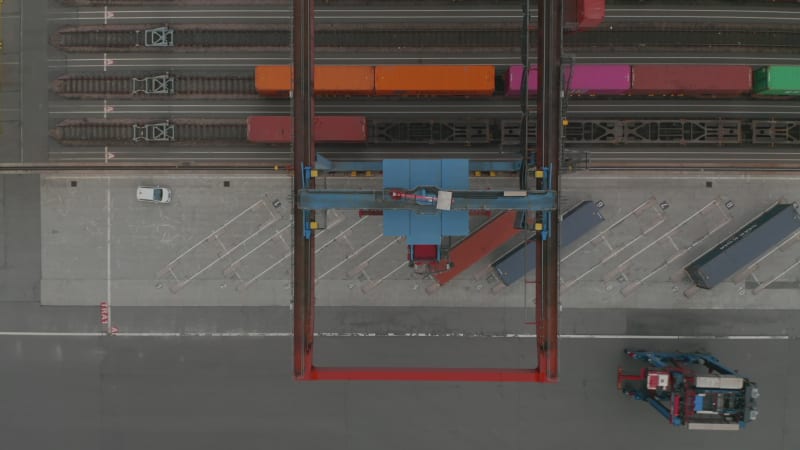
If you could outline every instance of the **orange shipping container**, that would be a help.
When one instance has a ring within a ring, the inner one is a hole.
[[[493,94],[495,89],[495,66],[485,65],[459,66],[414,65],[405,66],[375,66],[375,87],[376,95],[456,95],[489,96]]]
[[[315,93],[325,95],[372,95],[374,91],[374,68],[370,66],[315,66]],[[255,80],[256,90],[260,95],[288,97],[292,89],[292,73],[291,66],[257,66],[255,70]]]
[[[255,83],[257,94],[264,96],[277,96],[288,97],[292,87],[292,73],[291,66],[287,65],[281,65],[277,66],[256,66],[255,71]]]
[[[315,66],[315,70],[314,89],[316,94],[325,95],[372,95],[374,92],[374,66]]]

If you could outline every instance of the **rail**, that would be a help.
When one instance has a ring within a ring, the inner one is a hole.
[[[710,47],[735,51],[754,51],[776,53],[800,53],[800,28],[794,25],[768,24],[763,26],[734,24],[696,23],[634,23],[618,23],[603,29],[571,34],[565,37],[564,46],[570,51],[608,49],[642,52],[652,52],[654,48],[688,51],[708,51]],[[290,35],[288,26],[263,24],[202,24],[180,23],[169,25],[171,45],[156,45],[145,38],[156,30],[164,29],[164,24],[86,25],[64,27],[51,35],[52,45],[66,52],[133,51],[207,51],[211,49],[237,49],[241,51],[285,51],[289,49]],[[377,49],[410,50],[423,48],[473,52],[477,49],[514,51],[520,47],[519,30],[507,23],[490,22],[483,24],[427,24],[409,23],[401,25],[389,23],[351,24],[322,24],[317,26],[317,48],[335,51],[354,49]],[[531,43],[535,42],[536,32],[531,31]]]
[[[600,120],[570,121],[565,130],[565,144],[570,145],[628,145],[733,146],[752,145],[766,148],[774,146],[797,145],[800,141],[800,121],[758,120]],[[368,144],[389,146],[421,144],[438,145],[448,144],[481,147],[499,145],[498,152],[504,147],[519,146],[521,129],[518,121],[481,119],[447,121],[439,119],[416,120],[400,119],[368,119]],[[85,119],[61,121],[49,134],[62,145],[133,145],[131,126],[160,123],[164,121],[121,119]],[[247,124],[245,119],[175,119],[170,121],[176,128],[174,144],[218,143],[222,142],[247,145]],[[537,137],[534,122],[529,125],[528,136],[531,141]]]

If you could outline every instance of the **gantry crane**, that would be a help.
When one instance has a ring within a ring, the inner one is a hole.
[[[530,112],[528,106],[528,86],[530,18],[530,0],[521,0],[524,14],[522,56],[524,67],[521,121],[522,126],[521,163],[518,195],[500,192],[488,193],[492,198],[487,200],[469,192],[453,192],[450,200],[442,202],[442,190],[437,191],[437,203],[446,206],[470,209],[477,202],[485,209],[497,209],[502,204],[514,203],[506,209],[524,209],[536,217],[532,222],[540,225],[542,239],[537,241],[536,326],[538,367],[530,369],[383,368],[323,368],[314,366],[314,253],[315,243],[311,225],[316,223],[316,210],[343,206],[371,209],[392,208],[402,205],[405,209],[428,208],[432,206],[418,201],[400,202],[392,192],[322,192],[316,189],[314,175],[318,172],[312,124],[314,112],[313,81],[314,69],[314,0],[293,0],[293,89],[292,108],[294,131],[294,236],[293,317],[294,377],[301,380],[324,379],[503,381],[555,382],[558,378],[558,297],[559,290],[558,267],[558,205],[557,196],[562,135],[561,71],[563,0],[543,0],[538,2],[537,53],[538,68],[537,130],[536,147],[529,147],[526,133]],[[535,188],[529,188],[529,167],[535,168]],[[403,197],[410,195],[428,196],[420,192],[405,191]]]

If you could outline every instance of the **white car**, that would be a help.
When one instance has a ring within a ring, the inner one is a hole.
[[[138,201],[158,203],[166,204],[170,202],[171,198],[171,191],[169,188],[160,186],[139,186],[137,189],[136,197]]]

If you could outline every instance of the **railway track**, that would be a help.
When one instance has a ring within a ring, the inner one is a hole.
[[[289,49],[290,37],[288,25],[239,24],[182,24],[165,25],[154,24],[67,26],[52,34],[50,41],[53,46],[67,52],[84,52],[169,51],[173,49],[184,51],[207,51],[236,49],[240,51],[285,51]],[[651,52],[656,49],[699,51],[714,48],[725,50],[791,53],[800,53],[800,27],[771,24],[768,28],[730,24],[689,24],[673,23],[651,24],[624,23],[597,30],[571,34],[565,36],[565,45],[569,51],[614,48],[618,50]],[[490,23],[483,25],[455,25],[443,24],[434,26],[409,23],[402,26],[391,24],[328,24],[316,26],[316,48],[328,50],[382,50],[445,49],[452,51],[501,50],[511,51],[518,48],[520,43],[518,26],[506,23]],[[531,32],[531,40],[535,43],[536,33]]]
[[[196,74],[172,74],[168,73],[138,74],[115,73],[114,75],[97,74],[83,75],[64,75],[57,78],[51,85],[53,92],[65,98],[80,99],[98,99],[149,98],[160,96],[168,96],[172,98],[201,99],[231,98],[240,99],[253,99],[259,97],[255,89],[255,82],[252,75],[223,74],[212,76]]]
[[[178,119],[167,121],[139,121],[123,119],[85,119],[83,120],[65,120],[50,131],[50,136],[61,144],[68,146],[90,146],[157,145],[206,145],[235,143],[247,146],[247,120],[235,119]]]
[[[200,51],[236,48],[241,50],[260,51],[285,50],[290,45],[289,25],[206,24],[176,24],[166,27],[161,24],[135,24],[133,25],[92,25],[63,27],[51,36],[51,44],[57,48],[67,51],[80,52],[109,51],[161,51],[175,49],[186,51]]]
[[[800,121],[746,120],[588,120],[569,122],[565,130],[565,144],[570,145],[622,145],[734,146],[743,144],[767,147],[800,144]],[[223,143],[227,144],[248,145],[246,119],[177,119],[169,121],[138,121],[130,119],[85,119],[62,121],[49,134],[62,145],[71,146],[140,145],[203,145]],[[380,146],[415,145],[448,145],[510,147],[518,147],[521,137],[521,129],[517,120],[487,120],[483,119],[446,121],[433,119],[425,120],[378,119],[368,121],[368,133],[367,144]],[[535,125],[528,129],[529,140],[535,141],[536,135]]]

